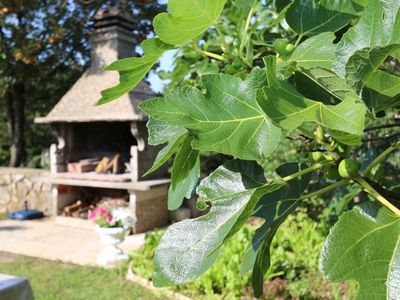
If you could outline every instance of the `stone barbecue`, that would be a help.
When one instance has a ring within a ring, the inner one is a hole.
[[[105,66],[118,59],[134,56],[135,40],[132,36],[133,24],[132,18],[115,7],[99,10],[94,19],[94,30],[91,37],[91,66],[61,99],[46,117],[35,119],[36,123],[51,123],[57,135],[58,143],[50,146],[51,176],[42,179],[51,183],[53,202],[52,213],[62,222],[68,222],[65,216],[75,216],[74,224],[78,223],[79,219],[85,219],[88,209],[92,208],[103,199],[122,199],[126,201],[138,219],[134,232],[140,232],[165,225],[169,221],[166,200],[168,182],[166,169],[162,169],[145,179],[141,177],[151,166],[159,149],[148,145],[147,140],[146,116],[138,108],[139,103],[154,96],[147,83],[142,82],[134,89],[116,101],[100,106],[93,106],[100,97],[100,92],[118,83],[118,73],[102,71]]]

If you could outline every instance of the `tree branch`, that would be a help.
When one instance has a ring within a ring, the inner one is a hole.
[[[387,135],[379,137],[375,137],[362,139],[362,142],[369,142],[373,141],[386,140],[395,138],[399,136],[400,136],[400,132],[396,132],[396,133],[389,135]]]
[[[376,191],[384,197],[395,205],[400,208],[400,193],[398,193],[388,190],[380,185],[380,184],[368,178],[364,178]]]
[[[400,123],[387,123],[389,124],[384,124],[380,125],[372,126],[365,128],[364,131],[365,132],[381,129],[397,127],[400,127]]]

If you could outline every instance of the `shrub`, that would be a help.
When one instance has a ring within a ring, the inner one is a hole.
[[[349,289],[346,283],[341,291],[340,286],[324,282],[318,271],[319,252],[324,240],[323,229],[326,224],[316,222],[309,218],[304,208],[297,213],[289,217],[277,232],[271,246],[272,264],[266,275],[266,288],[265,299],[275,299],[270,297],[281,296],[314,299],[330,298],[339,299],[337,295],[351,294],[354,289]],[[221,248],[221,252],[215,264],[204,274],[192,282],[174,287],[175,290],[197,299],[201,296],[207,299],[236,299],[241,296],[251,298],[250,277],[249,273],[240,276],[240,266],[243,253],[250,243],[256,229],[260,224],[260,219],[254,219],[244,227]],[[144,248],[131,253],[132,261],[131,265],[135,273],[144,278],[152,279],[152,261],[157,247],[162,237],[163,231],[153,231],[146,235]]]

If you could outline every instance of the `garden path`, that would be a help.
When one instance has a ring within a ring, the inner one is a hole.
[[[0,220],[0,251],[32,257],[81,265],[96,265],[96,253],[102,249],[99,237],[94,230],[64,226],[56,223],[54,219],[50,218],[45,218],[40,220],[28,221]],[[140,248],[144,243],[145,234],[129,235],[124,242],[119,247],[126,252]]]

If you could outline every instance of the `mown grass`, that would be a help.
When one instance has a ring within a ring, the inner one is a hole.
[[[4,253],[0,253],[0,273],[14,275],[26,278],[30,281],[34,294],[36,300],[87,300],[91,299],[102,300],[120,300],[137,299],[144,300],[167,299],[161,295],[155,295],[151,292],[135,284],[124,279],[124,270],[109,270],[93,267],[83,267],[24,257],[16,256],[12,256]]]

